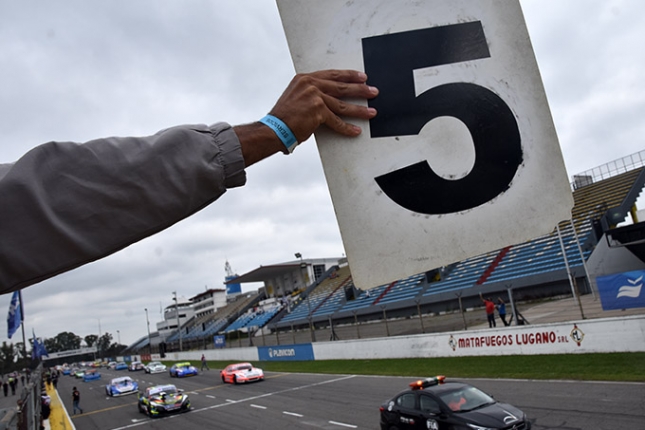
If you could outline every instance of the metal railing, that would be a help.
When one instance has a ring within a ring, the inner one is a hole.
[[[18,406],[14,408],[8,408],[0,410],[0,430],[39,430],[41,427],[41,402],[43,365],[41,363],[36,370],[31,373],[29,380],[20,393],[20,398],[17,402]]]
[[[577,174],[573,176],[572,189],[575,190],[608,178],[627,172],[645,165],[645,150],[632,154],[594,168]]]

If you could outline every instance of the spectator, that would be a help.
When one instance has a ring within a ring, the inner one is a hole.
[[[13,164],[0,164],[0,193],[3,209],[0,213],[0,259],[11,271],[0,271],[0,294],[9,293],[104,257],[178,222],[218,199],[227,189],[244,185],[246,181],[246,168],[278,152],[289,153],[323,125],[344,136],[358,136],[362,130],[338,117],[369,119],[377,115],[374,108],[342,101],[342,98],[365,100],[377,96],[378,89],[366,85],[367,75],[353,70],[326,70],[295,76],[268,115],[260,121],[233,127],[225,123],[183,126],[166,129],[152,136],[98,139],[84,144],[52,142],[36,147]],[[158,180],[170,176],[169,180]]]
[[[49,418],[51,411],[51,398],[45,393],[41,393],[41,415],[43,420],[47,420]]]
[[[9,385],[11,389],[11,394],[14,395],[15,395],[17,380],[15,377],[11,376],[9,378]]]
[[[4,395],[6,397],[8,396],[8,392],[9,386],[7,379],[5,379],[3,383],[2,383]]]
[[[480,298],[484,304],[488,322],[489,324],[489,328],[491,328],[496,327],[495,316],[495,311],[496,307],[494,302],[489,298],[484,299],[484,298],[481,292],[480,293]]]
[[[83,411],[80,406],[80,393],[74,385],[72,394],[73,406],[73,415],[75,415],[77,410],[79,410],[82,415]]]
[[[499,316],[504,325],[504,326],[508,326],[509,324],[506,320],[506,306],[504,300],[500,297],[498,297],[498,303],[497,308]]]

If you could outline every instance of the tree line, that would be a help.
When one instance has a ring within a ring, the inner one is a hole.
[[[93,334],[82,337],[70,332],[62,332],[51,338],[44,338],[42,341],[48,354],[79,349],[83,347],[97,347],[97,358],[118,356],[128,346],[113,342],[113,335],[108,332],[100,336]],[[32,367],[36,364],[36,360],[32,360],[31,353],[33,349],[33,339],[28,339],[28,346],[26,350],[23,342],[9,343],[5,340],[0,347],[0,373],[5,374],[10,372]]]

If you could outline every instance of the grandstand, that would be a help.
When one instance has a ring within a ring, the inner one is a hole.
[[[261,267],[230,282],[248,282],[264,279],[265,285],[258,293],[238,298],[212,314],[191,320],[182,327],[183,340],[201,345],[215,334],[258,336],[273,333],[278,337],[278,333],[326,328],[333,324],[354,324],[439,313],[480,306],[479,294],[508,297],[509,302],[553,297],[572,296],[572,290],[582,295],[594,292],[595,276],[645,268],[645,223],[638,222],[636,202],[645,184],[645,152],[640,152],[576,176],[572,185],[574,201],[571,220],[563,222],[551,233],[520,244],[516,244],[443,267],[430,269],[426,272],[368,290],[359,290],[353,284],[350,267],[345,260],[339,260],[324,272],[319,267],[312,283],[300,285],[310,278],[301,272],[309,263],[300,261]],[[166,340],[176,350],[177,331]],[[617,227],[631,217],[629,226]],[[631,258],[624,258],[626,252],[632,252]],[[614,253],[622,253],[620,258],[613,258]],[[271,285],[281,283],[277,289]]]

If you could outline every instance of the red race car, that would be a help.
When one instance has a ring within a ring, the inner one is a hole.
[[[242,363],[230,364],[224,369],[220,371],[221,378],[224,383],[230,383],[237,384],[264,380],[264,375],[263,370],[252,366],[252,364],[247,362],[248,363]]]

